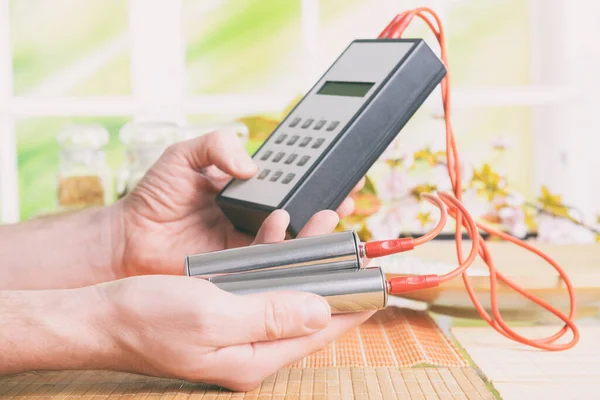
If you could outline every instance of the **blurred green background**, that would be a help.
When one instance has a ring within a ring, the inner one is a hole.
[[[14,84],[15,95],[90,96],[131,95],[129,48],[126,40],[128,17],[127,0],[11,0],[11,8]],[[301,4],[299,0],[239,0],[231,1],[184,0],[183,20],[186,40],[187,94],[286,93],[291,101],[298,95],[296,82],[302,74]],[[448,15],[448,36],[454,88],[476,88],[488,86],[527,85],[530,81],[530,23],[528,2],[521,0],[490,2],[470,0],[455,3]],[[54,117],[21,118],[17,122],[18,161],[21,219],[52,211],[56,203],[56,176],[59,159],[56,134],[64,124],[75,122],[99,122],[112,133],[107,152],[109,165],[116,171],[123,161],[123,150],[117,139],[118,130],[130,117],[107,116],[82,118]],[[499,136],[511,141],[510,160],[503,168],[512,185],[526,195],[531,195],[531,111],[527,106],[474,110],[456,110],[454,125],[463,156],[475,161],[488,156],[492,141]],[[415,4],[378,0],[320,0],[319,53],[320,67],[323,71],[353,39],[376,36],[395,14]],[[430,110],[424,110],[407,126],[406,141],[443,136],[443,125],[431,122]],[[246,116],[205,115],[201,111],[187,118],[191,122],[209,119],[232,119]],[[432,38],[421,25],[410,29],[406,36]],[[72,73],[74,67],[89,66],[86,74],[79,76]],[[285,102],[279,111],[288,106]]]

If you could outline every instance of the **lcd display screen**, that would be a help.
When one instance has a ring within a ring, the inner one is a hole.
[[[330,81],[326,81],[316,94],[329,95],[341,96],[360,97],[364,97],[375,83],[363,82],[352,82]]]

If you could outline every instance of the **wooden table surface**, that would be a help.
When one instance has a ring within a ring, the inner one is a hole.
[[[559,352],[550,352],[531,348],[509,340],[489,328],[453,328],[452,333],[458,344],[464,348],[478,369],[499,393],[503,400],[540,399],[580,400],[600,398],[600,347],[597,342],[600,335],[600,326],[586,326],[580,328],[581,340],[573,349]],[[550,336],[557,331],[558,327],[545,326],[516,328],[517,332],[528,337],[538,338]]]
[[[563,283],[558,278],[558,274],[548,263],[538,256],[509,242],[497,241],[487,243],[491,253],[497,267],[503,274],[511,278],[519,279],[522,284],[530,288],[537,288],[564,287]],[[600,288],[600,244],[558,245],[540,243],[536,244],[531,243],[555,260],[567,272],[575,287],[583,288],[592,286]],[[435,241],[419,247],[412,251],[411,255],[426,261],[439,261],[451,263],[456,263],[457,259],[454,241]],[[485,265],[478,256],[471,269],[486,269]],[[470,250],[470,242],[465,242],[464,248],[466,256]],[[460,279],[452,282],[459,284]]]

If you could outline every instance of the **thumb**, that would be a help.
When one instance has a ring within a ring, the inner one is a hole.
[[[222,171],[232,176],[239,178],[249,178],[255,174],[257,170],[257,166],[243,146],[235,133],[228,131],[214,132],[181,142],[172,145],[169,149],[169,160],[176,160],[197,171],[214,165]]]
[[[325,299],[312,293],[296,291],[281,291],[277,292],[268,292],[239,296],[231,295],[231,300],[226,302],[221,311],[228,328],[216,330],[225,334],[222,338],[225,342],[222,346],[227,346],[296,337],[311,334],[321,330],[327,326],[331,318],[331,309]]]

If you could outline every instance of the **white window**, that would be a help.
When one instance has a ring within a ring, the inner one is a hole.
[[[600,210],[600,185],[593,183],[595,171],[599,171],[600,125],[596,118],[600,100],[595,96],[600,68],[599,26],[600,4],[581,0],[511,0],[488,2],[473,0],[431,0],[399,2],[392,0],[97,0],[80,1],[0,0],[0,218],[6,223],[19,221],[53,206],[54,197],[52,165],[56,164],[54,135],[64,122],[98,120],[112,129],[109,158],[116,166],[119,150],[113,134],[129,119],[168,119],[183,123],[215,118],[237,118],[244,115],[277,114],[313,83],[353,38],[376,37],[396,13],[413,6],[427,5],[440,12],[448,35],[453,88],[455,127],[461,153],[477,162],[490,155],[483,151],[499,135],[514,143],[501,165],[515,188],[534,199],[542,183],[565,196],[565,201],[590,215]],[[403,133],[407,142],[443,136],[443,126],[430,115],[439,112],[439,93],[435,93]],[[421,23],[416,23],[406,35],[425,37],[436,51],[436,44]]]

